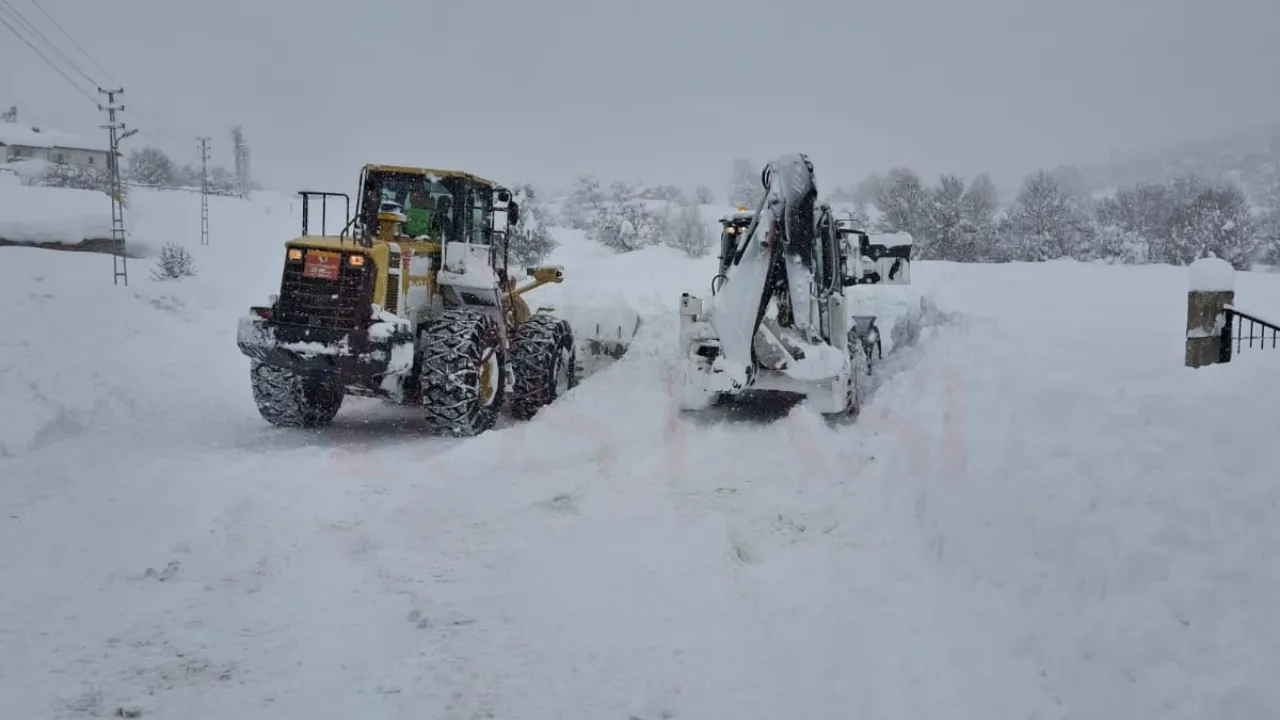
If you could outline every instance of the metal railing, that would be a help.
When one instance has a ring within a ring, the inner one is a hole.
[[[1280,349],[1280,326],[1271,322],[1242,311],[1228,304],[1224,309],[1225,320],[1221,335],[1220,354],[1219,362],[1229,362],[1234,354],[1238,354],[1244,349]]]

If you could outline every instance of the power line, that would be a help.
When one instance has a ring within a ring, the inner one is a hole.
[[[98,86],[98,82],[87,74],[32,23],[16,8],[7,0],[0,0],[0,5],[7,9],[27,31],[43,42],[47,49],[58,56],[69,66],[92,86]]]
[[[45,10],[38,0],[29,0],[69,41],[100,71],[110,80],[114,83],[115,79],[104,67],[77,42],[69,34],[57,20],[51,16],[49,12]]]
[[[0,10],[7,8],[10,13],[17,18],[19,27],[25,30],[43,43],[51,53],[60,58],[78,74],[89,82],[95,88],[100,84],[87,73],[17,9],[12,5],[11,0],[0,0]],[[59,31],[80,53],[109,79],[115,82],[114,76],[67,31],[65,27],[44,8],[38,0],[29,0]],[[179,133],[171,129],[177,126],[162,114],[144,102],[135,99],[133,105],[140,106],[143,111],[141,115],[145,118],[149,116],[158,133],[172,139],[179,137]],[[92,96],[82,91],[93,102],[98,102]],[[170,126],[170,130],[166,130],[163,126]],[[46,61],[51,62],[39,52]]]
[[[16,36],[89,101],[97,104],[97,100],[49,58],[49,54],[62,59],[72,70],[96,88],[100,84],[87,73],[34,24],[29,20],[8,0],[0,0],[0,21]],[[64,26],[45,9],[39,0],[29,0],[34,7],[91,63],[109,79],[115,81],[114,76],[66,30]],[[132,104],[141,107],[144,118],[150,116],[154,130],[164,137],[175,139],[181,135],[174,129],[179,127],[158,110],[136,99]],[[35,43],[23,35],[20,29],[36,39]],[[36,44],[44,44],[48,55]]]
[[[37,48],[26,38],[22,36],[4,16],[0,14],[0,22],[33,51],[48,65],[60,75],[75,89],[90,102],[96,105],[97,100],[72,80],[64,71],[51,61]]]

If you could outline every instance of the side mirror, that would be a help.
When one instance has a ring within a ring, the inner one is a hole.
[[[520,207],[516,202],[510,201],[507,208],[509,225],[514,226],[519,223],[520,213]]]
[[[498,200],[505,203],[510,201],[511,195],[509,191],[505,190],[500,190],[498,194]]]

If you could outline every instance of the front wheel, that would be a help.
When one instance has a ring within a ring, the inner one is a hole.
[[[254,359],[250,369],[252,393],[260,415],[271,424],[284,427],[301,427],[310,428],[328,425],[336,415],[343,403],[344,393],[341,387],[323,380],[304,376],[285,369],[264,364]]]
[[[576,356],[572,331],[568,323],[548,314],[539,313],[517,326],[513,334],[511,364],[514,380],[513,394],[510,401],[512,416],[520,420],[530,420],[542,407],[550,404],[577,385]]]
[[[421,342],[422,360],[420,379],[425,418],[429,431],[435,434],[462,437],[474,436],[493,428],[502,405],[505,380],[505,366],[498,323],[490,314],[470,309],[457,309],[445,312],[431,323],[423,333]]]

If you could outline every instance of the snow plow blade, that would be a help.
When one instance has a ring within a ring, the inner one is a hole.
[[[575,339],[579,379],[591,375],[624,356],[627,352],[641,325],[641,318],[635,309],[621,302],[608,305],[562,309],[562,315],[570,324],[573,329]]]

